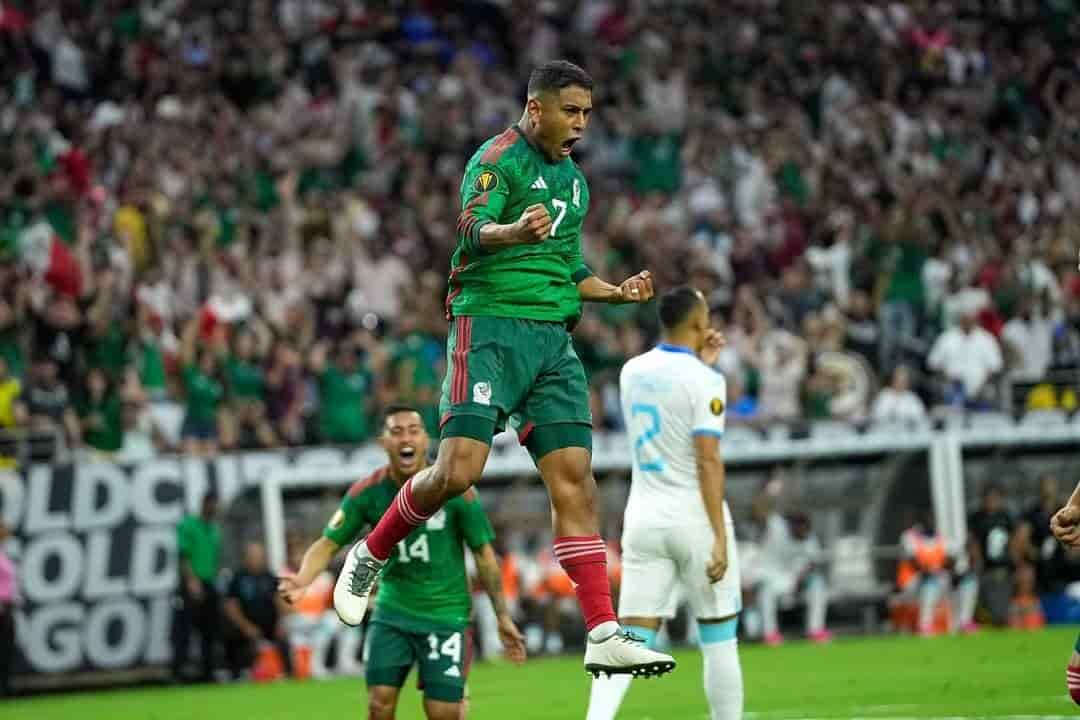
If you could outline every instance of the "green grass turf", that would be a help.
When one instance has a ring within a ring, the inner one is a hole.
[[[842,640],[824,648],[796,642],[779,648],[744,646],[741,653],[745,677],[747,717],[753,720],[786,720],[790,718],[1027,717],[1076,717],[1076,710],[1065,693],[1065,666],[1075,638],[1076,628],[1029,633],[984,632],[976,636],[927,639],[888,637]],[[367,718],[362,679],[342,679],[318,682],[280,682],[270,685],[233,684],[224,686],[113,691],[26,699],[0,704],[2,720],[63,720],[97,718],[112,720],[175,720],[193,718],[240,720],[338,720]],[[500,665],[477,665],[470,678],[472,705],[470,720],[555,720],[584,718],[589,683],[577,657],[531,660],[523,669]],[[696,650],[678,652],[679,668],[666,678],[635,682],[619,716],[627,720],[707,720],[707,709],[701,686],[701,660]],[[399,720],[421,718],[419,699],[410,681],[397,716]]]

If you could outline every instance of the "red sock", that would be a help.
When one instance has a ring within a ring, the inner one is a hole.
[[[370,553],[378,560],[386,560],[396,544],[408,536],[412,530],[425,522],[432,513],[425,514],[417,511],[415,502],[412,497],[411,478],[400,489],[393,502],[383,515],[376,526],[365,540]]]
[[[1070,695],[1076,704],[1080,706],[1080,666],[1074,666],[1070,665],[1067,669],[1067,687]]]
[[[554,553],[560,564],[573,581],[587,630],[589,630],[603,622],[617,620],[612,604],[606,559],[606,547],[600,536],[586,536],[582,537],[560,537],[554,541]]]

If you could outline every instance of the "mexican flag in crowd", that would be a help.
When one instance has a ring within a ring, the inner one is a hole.
[[[9,216],[7,226],[0,230],[0,252],[9,259],[13,259],[23,268],[30,272],[33,277],[49,285],[55,292],[75,297],[79,296],[82,286],[82,274],[74,253],[63,241],[46,218],[42,217],[23,219]]]

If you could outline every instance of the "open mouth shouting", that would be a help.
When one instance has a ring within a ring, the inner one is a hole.
[[[571,137],[561,143],[560,148],[561,153],[563,157],[570,155],[571,151],[573,147],[580,139],[580,137]]]
[[[400,467],[404,470],[408,470],[415,467],[419,459],[419,455],[417,449],[412,445],[406,444],[399,447],[397,454]]]

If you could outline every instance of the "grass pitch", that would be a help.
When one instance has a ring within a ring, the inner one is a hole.
[[[795,642],[776,649],[753,645],[741,648],[748,720],[793,720],[797,718],[1015,718],[1077,717],[1077,710],[1065,692],[1065,666],[1074,643],[1076,628],[1027,633],[985,632],[975,636],[928,639],[887,637],[840,640],[824,648]],[[0,718],[7,720],[205,720],[364,720],[367,702],[361,678],[328,681],[280,682],[269,685],[242,684],[86,693],[0,702]],[[589,685],[579,657],[532,660],[521,668],[487,664],[477,665],[470,676],[471,720],[579,720],[584,717]],[[679,668],[666,678],[635,682],[618,718],[628,720],[708,720],[699,654],[692,650],[677,652]],[[411,677],[397,715],[399,720],[423,718]]]

